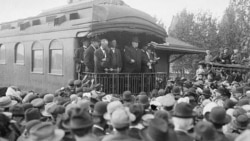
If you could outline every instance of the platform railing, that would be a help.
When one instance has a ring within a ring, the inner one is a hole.
[[[156,88],[164,88],[166,84],[167,77],[168,77],[167,73],[85,73],[82,75],[88,75],[89,78],[94,79],[96,83],[101,83],[103,86],[103,90],[105,93],[112,94],[121,94],[125,91],[129,89],[132,93],[137,94],[142,91],[147,92],[149,92]]]

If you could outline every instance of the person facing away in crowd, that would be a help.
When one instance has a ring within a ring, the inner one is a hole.
[[[139,41],[138,37],[133,37],[132,41],[131,46],[126,46],[124,50],[124,60],[125,58],[124,63],[125,61],[124,66],[124,72],[129,73],[140,73],[141,71],[142,54],[141,50],[137,47],[139,47]]]
[[[94,60],[94,53],[99,47],[99,40],[97,38],[93,38],[91,41],[91,45],[87,48],[84,54],[84,62],[86,66],[86,67],[85,71],[88,72],[94,72],[95,67],[94,63],[95,65]]]
[[[106,69],[107,70],[109,66],[110,55],[109,57],[108,50],[108,40],[106,39],[102,39],[101,41],[101,45],[99,49],[97,49],[94,53],[95,68],[95,72],[98,73],[104,73]]]
[[[109,55],[110,53],[110,65],[109,67],[111,72],[117,72],[117,73],[121,72],[123,66],[122,62],[122,58],[120,50],[117,47],[117,43],[116,39],[112,39],[110,43],[110,50]]]

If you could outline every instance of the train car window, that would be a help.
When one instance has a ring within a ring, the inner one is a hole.
[[[0,64],[5,64],[6,62],[6,49],[4,45],[2,44],[0,44]]]
[[[24,49],[24,45],[20,43],[17,43],[15,47],[15,63],[17,64],[24,65],[24,56],[25,54],[24,51],[25,53]]]
[[[43,73],[44,59],[44,52],[42,44],[38,42],[35,42],[32,47],[32,72],[39,73]]]
[[[50,63],[49,61],[50,68],[49,66],[49,72],[52,74],[57,74],[62,75],[63,73],[63,47],[61,43],[57,40],[53,40],[50,45],[50,50],[49,55],[50,61],[49,59]]]

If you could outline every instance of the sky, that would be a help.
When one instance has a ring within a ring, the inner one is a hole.
[[[172,17],[184,9],[184,8],[191,12],[197,13],[201,11],[208,11],[212,13],[216,18],[220,19],[229,3],[230,0],[124,0],[124,2],[134,8],[138,9],[158,18],[164,22],[167,27],[171,24]],[[0,23],[19,19],[26,18],[31,16],[35,16],[40,13],[44,10],[61,6],[66,5],[68,0],[0,0]]]

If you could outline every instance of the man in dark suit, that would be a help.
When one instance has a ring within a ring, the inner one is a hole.
[[[89,41],[87,40],[83,41],[82,41],[79,47],[79,49],[78,47],[75,51],[75,56],[74,61],[75,59],[76,67],[77,77],[80,78],[81,73],[85,71],[84,57],[84,53],[87,48],[89,45]]]
[[[141,71],[142,54],[142,51],[138,48],[139,42],[139,41],[138,37],[134,37],[132,40],[132,46],[128,47],[125,47],[124,52],[124,60],[125,58],[124,63],[125,61],[124,68],[124,72],[129,73],[140,73]]]
[[[94,72],[94,67],[95,69],[94,63],[95,65],[94,60],[94,53],[97,48],[98,50],[99,44],[99,40],[95,38],[93,40],[92,38],[91,44],[86,50],[84,54],[84,62],[86,66],[86,70],[84,71],[89,72]]]
[[[142,66],[141,70],[142,68],[142,73],[149,73],[150,71],[149,64],[150,66],[150,57],[149,59],[150,55],[149,57],[147,51],[148,46],[143,46],[142,50],[141,48],[142,54],[142,61],[141,68]]]
[[[96,50],[94,54],[95,68],[95,72],[98,73],[104,73],[107,68],[108,70],[109,65],[109,61],[108,46],[108,40],[106,39],[102,39],[101,41],[101,45],[99,49]]]
[[[109,65],[111,72],[118,72],[118,74],[121,70],[122,66],[122,58],[121,53],[119,49],[117,49],[117,42],[114,38],[111,42],[109,54],[110,56],[110,67]]]

